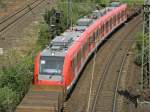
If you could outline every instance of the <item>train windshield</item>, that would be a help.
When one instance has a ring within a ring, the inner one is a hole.
[[[64,57],[58,57],[46,56],[42,56],[40,60],[40,64],[39,71],[40,75],[61,75],[63,67],[64,59]]]

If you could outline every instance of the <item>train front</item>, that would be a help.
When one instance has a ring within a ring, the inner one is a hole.
[[[64,62],[65,53],[66,53],[64,49],[63,50],[65,43],[61,42],[59,42],[62,38],[63,37],[58,37],[54,39],[49,47],[45,49],[40,53],[36,56],[35,60],[34,71],[34,84],[37,85],[46,85],[50,86],[48,85],[55,86],[63,86],[64,84],[63,68]]]

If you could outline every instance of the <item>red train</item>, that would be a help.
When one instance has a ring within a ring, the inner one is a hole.
[[[91,55],[95,50],[108,36],[113,31],[127,20],[127,4],[113,3],[108,7],[104,9],[93,11],[92,14],[78,20],[76,26],[66,31],[61,35],[56,37],[51,41],[50,45],[37,55],[35,59],[34,74],[34,84],[37,85],[61,86],[66,90],[64,91],[69,92],[78,79],[80,73]]]

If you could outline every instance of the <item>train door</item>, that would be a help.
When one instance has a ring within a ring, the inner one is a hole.
[[[88,55],[89,50],[88,46],[89,48],[88,38],[85,42],[84,47],[83,45],[84,53],[84,59],[86,59]]]
[[[77,56],[76,53],[72,61],[72,66],[75,78],[77,75]]]
[[[98,37],[97,42],[99,43],[101,41],[102,35],[102,28],[101,30],[102,26],[103,25],[100,25],[98,31]]]
[[[86,53],[87,51],[86,46],[86,42],[85,42],[82,48],[83,48],[83,60],[87,59],[86,58],[86,54],[88,53]]]
[[[101,29],[101,38],[104,38],[104,24],[102,24]]]
[[[91,52],[92,46],[92,36],[91,34],[88,40],[89,46],[89,52]]]
[[[96,45],[97,45],[99,41],[100,37],[100,33],[98,32],[100,32],[100,28],[98,28],[96,32],[95,46]]]
[[[112,23],[113,25],[113,18],[111,18],[110,21],[110,30],[112,30],[112,25],[113,27]]]
[[[81,67],[81,49],[80,49],[77,54],[77,70],[79,73],[79,71]]]
[[[84,54],[83,47],[85,45],[82,45],[81,50],[81,67],[84,61],[83,54]]]
[[[109,21],[107,21],[105,25],[106,29],[106,36],[108,34],[109,30]]]
[[[122,11],[121,14],[121,21],[125,20],[124,19],[124,11]]]
[[[119,12],[119,24],[121,21],[121,12]]]
[[[115,14],[114,19],[114,26],[116,26],[117,22],[116,23],[116,18],[117,16]]]

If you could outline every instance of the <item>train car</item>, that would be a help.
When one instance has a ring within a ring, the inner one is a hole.
[[[92,54],[96,49],[113,31],[127,20],[127,4],[113,3],[110,6],[100,10],[96,10],[92,12],[93,13],[89,15],[82,18],[78,20],[76,25],[69,29],[59,36],[56,36],[50,43],[49,47],[46,48],[36,56],[35,60],[34,73],[34,85],[59,86],[60,86],[65,89],[65,93],[69,93],[73,86],[76,82],[79,77],[80,73],[85,65],[87,61]]]

